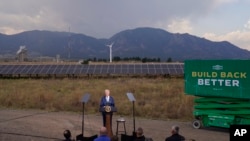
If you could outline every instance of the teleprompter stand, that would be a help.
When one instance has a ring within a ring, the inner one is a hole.
[[[93,141],[96,137],[97,139],[98,135],[94,135],[90,137],[84,137],[84,111],[85,107],[84,107],[88,100],[89,100],[90,96],[90,94],[85,94],[82,98],[81,100],[82,104],[82,133],[76,136],[76,140],[79,141]]]
[[[133,133],[135,133],[135,109],[134,102],[136,101],[135,98],[132,93],[127,93],[127,96],[130,102],[131,100],[132,104],[132,110],[133,116],[132,114],[133,118]]]
[[[136,136],[135,125],[135,108],[134,104],[136,100],[135,99],[132,93],[129,92],[128,91],[127,96],[130,102],[131,101],[132,102],[132,106],[133,120],[133,131],[132,135],[121,134],[121,141],[133,141]]]

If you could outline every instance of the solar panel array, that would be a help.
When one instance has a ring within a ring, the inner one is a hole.
[[[21,76],[28,75],[108,75],[162,75],[183,75],[184,73],[184,64],[182,63],[146,63],[138,64],[140,63],[135,63],[133,64],[105,64],[73,65],[66,64],[64,65],[0,65],[0,74],[1,76],[12,75],[17,75]]]

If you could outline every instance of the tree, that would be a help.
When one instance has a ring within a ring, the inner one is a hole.
[[[121,58],[118,56],[114,56],[113,59],[113,61],[121,61]]]
[[[143,58],[142,59],[142,63],[146,63],[148,60],[149,59],[145,57]]]
[[[170,56],[167,60],[167,62],[172,62],[172,58]]]
[[[161,59],[159,58],[158,57],[157,62],[161,62]]]

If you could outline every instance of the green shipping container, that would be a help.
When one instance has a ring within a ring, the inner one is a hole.
[[[206,97],[222,97],[237,98],[250,99],[250,60],[186,60],[184,65],[185,77],[185,94]]]

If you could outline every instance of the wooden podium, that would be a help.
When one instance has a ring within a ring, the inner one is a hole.
[[[101,110],[98,111],[103,112],[104,112],[106,117],[106,126],[109,138],[110,137],[114,136],[113,135],[112,126],[112,116],[113,112],[116,112],[117,111],[115,107],[111,106],[105,106],[99,109]]]

